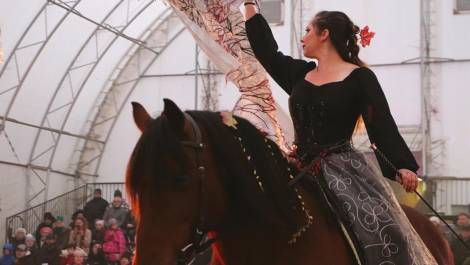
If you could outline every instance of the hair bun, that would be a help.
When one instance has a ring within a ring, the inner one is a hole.
[[[352,26],[352,30],[354,34],[358,34],[360,31],[360,27],[359,27],[353,23],[351,21]]]

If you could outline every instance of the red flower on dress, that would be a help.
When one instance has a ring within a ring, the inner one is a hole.
[[[370,27],[366,26],[360,31],[360,40],[362,47],[366,47],[366,46],[370,45],[371,39],[375,36],[375,32],[369,32],[369,28]]]

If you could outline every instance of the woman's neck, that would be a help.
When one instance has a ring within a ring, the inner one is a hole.
[[[332,72],[338,69],[338,66],[344,64],[345,62],[333,48],[326,48],[320,52],[316,59],[318,60],[318,66],[316,67],[316,71],[323,72]]]

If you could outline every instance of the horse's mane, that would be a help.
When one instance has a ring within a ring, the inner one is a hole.
[[[298,205],[296,195],[287,188],[289,170],[293,171],[289,164],[276,144],[267,138],[248,121],[239,117],[235,117],[238,123],[235,129],[224,124],[218,112],[197,111],[188,112],[196,121],[200,127],[208,136],[210,147],[224,185],[229,195],[229,202],[233,216],[240,225],[251,224],[258,221],[265,225],[269,222],[283,225],[290,230],[295,228],[295,219],[299,213],[298,209],[292,209]],[[136,202],[140,185],[148,185],[147,180],[136,179],[144,175],[142,171],[146,167],[143,163],[154,166],[151,170],[154,176],[158,171],[162,175],[161,155],[171,156],[182,163],[182,168],[187,165],[187,158],[184,153],[181,144],[168,124],[165,117],[160,117],[149,125],[138,142],[130,159],[127,178],[127,185],[132,201]],[[257,183],[261,181],[262,189]],[[148,171],[145,176],[150,176]]]
[[[276,144],[264,136],[258,129],[245,119],[238,117],[234,117],[237,121],[236,129],[228,126],[223,123],[219,112],[200,112],[189,112],[208,135],[210,140],[210,145],[214,153],[214,157],[219,168],[224,174],[223,180],[226,188],[228,188],[231,196],[232,208],[238,211],[237,217],[242,219],[237,222],[272,221],[280,221],[285,225],[292,225],[296,212],[292,209],[295,204],[296,197],[287,187],[289,170],[293,170]],[[263,185],[262,191],[255,176],[259,176],[259,180]]]

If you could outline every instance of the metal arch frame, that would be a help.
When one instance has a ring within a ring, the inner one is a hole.
[[[22,35],[16,44],[10,55],[5,62],[4,66],[0,72],[0,78],[1,78],[10,64],[12,58],[15,58],[16,69],[17,73],[17,85],[0,92],[0,96],[14,89],[13,95],[9,103],[1,123],[4,127],[7,118],[21,89],[24,82],[33,66],[47,44],[52,37],[68,16],[70,14],[70,10],[65,12],[65,13],[62,17],[57,23],[49,34],[47,28],[47,9],[50,4],[47,1],[40,10],[35,16]],[[37,23],[43,23],[37,21],[43,12],[46,20],[45,27],[46,36],[45,40],[39,42],[27,44],[20,46],[24,40],[26,36],[34,26]],[[41,45],[34,56],[32,56],[28,66],[27,67],[22,76],[19,71],[19,67],[17,59],[17,53],[19,50],[35,46],[37,45]],[[73,8],[77,6],[82,0],[75,0],[72,6]],[[0,131],[1,136],[2,131]]]
[[[118,118],[130,96],[136,88],[142,78],[166,48],[170,46],[173,42],[185,29],[184,25],[174,13],[171,13],[157,26],[151,31],[145,41],[147,43],[154,43],[158,44],[154,48],[158,50],[158,55],[154,54],[145,55],[146,50],[134,47],[134,51],[129,58],[123,58],[123,63],[116,67],[116,76],[114,79],[111,74],[109,81],[112,83],[109,88],[103,87],[103,100],[100,104],[97,112],[92,119],[92,125],[89,131],[89,135],[93,134],[104,135],[103,144],[94,145],[98,143],[87,141],[83,145],[77,174],[81,177],[77,179],[76,185],[79,185],[78,180],[88,182],[84,176],[89,176],[91,171],[93,175],[97,175],[105,148]],[[116,100],[119,94],[123,95],[120,102],[116,104]],[[165,40],[163,44],[158,45],[161,41],[163,35]],[[145,65],[140,61],[146,59]],[[120,65],[125,65],[121,68],[120,69]],[[126,88],[128,91],[123,92]],[[94,166],[91,165],[95,162]]]
[[[5,125],[6,121],[10,119],[8,116],[25,81],[29,74],[29,73],[49,41],[62,24],[66,19],[70,13],[70,11],[66,11],[58,21],[49,33],[48,28],[47,9],[50,5],[47,1],[40,9],[33,18],[15,45],[10,55],[6,60],[4,65],[0,72],[0,81],[9,67],[12,60],[14,58],[16,73],[16,85],[1,92],[0,91],[0,96],[9,92],[14,91],[11,97],[1,122],[1,127],[4,129],[0,131],[0,137],[3,131],[5,131],[5,137],[7,137],[6,132],[7,129]],[[45,22],[44,26],[45,28],[45,39],[41,41],[33,43],[24,43],[26,37],[33,27],[38,24],[44,23],[38,19],[44,14]],[[39,45],[40,46],[35,55],[30,58],[29,62],[25,63],[27,66],[22,74],[20,72],[18,58],[18,51]],[[74,0],[72,6],[75,7],[83,0]],[[38,175],[36,175],[43,184],[44,180]],[[30,183],[30,177],[27,175],[27,183]],[[14,155],[18,158],[18,162],[21,162],[15,152]],[[28,189],[25,194],[28,200]]]
[[[87,123],[92,124],[88,130],[84,129],[88,131],[85,143],[82,144],[78,143],[76,148],[79,152],[78,165],[69,165],[72,167],[77,167],[76,172],[77,179],[84,176],[89,176],[89,175],[80,171],[83,168],[94,162],[102,153],[98,153],[98,155],[84,161],[83,156],[87,146],[91,145],[92,141],[89,140],[96,135],[101,135],[96,133],[94,128],[106,123],[109,119],[99,120],[100,114],[103,110],[106,99],[111,91],[113,86],[116,85],[116,81],[124,68],[128,66],[137,51],[140,47],[139,45],[131,45],[121,59],[114,67],[107,79],[108,83],[104,84],[101,90],[101,92],[97,94],[102,97],[96,99],[89,116],[90,118]],[[154,28],[160,26],[167,18],[171,8],[168,8],[159,15],[155,19],[142,33],[137,39],[147,39],[150,34],[154,31]],[[106,142],[100,140],[97,144],[96,148],[101,150]],[[75,186],[79,185],[79,181],[75,180]],[[95,147],[91,146],[91,147],[93,151]],[[97,112],[93,113],[94,109]],[[82,182],[87,182],[86,180]]]
[[[55,90],[48,104],[47,109],[41,121],[41,127],[48,121],[49,115],[53,114],[59,110],[63,111],[67,108],[65,115],[60,122],[60,131],[64,130],[73,108],[91,75],[93,74],[96,67],[101,61],[119,37],[119,35],[115,35],[111,40],[106,40],[107,43],[103,49],[99,49],[98,42],[94,41],[101,29],[101,25],[105,23],[120,7],[129,8],[129,2],[134,0],[119,0],[108,12],[99,24],[82,45],[64,73]],[[40,137],[48,132],[38,130],[31,150],[28,165],[34,163],[34,161],[43,157],[47,154],[50,154],[46,168],[50,169],[54,161],[57,149],[61,140],[62,134],[55,135],[51,132],[52,140],[52,144],[43,150],[37,149]],[[79,87],[74,89],[74,85],[71,81],[69,87],[63,86],[67,77],[70,77],[74,70],[83,68],[84,65],[90,67],[79,82]],[[96,54],[93,62],[83,65],[76,65],[86,48],[91,46],[96,48]],[[135,13],[131,18],[128,17],[124,26],[120,29],[119,33],[123,32],[154,2],[150,0],[145,3],[142,8]],[[65,104],[55,104],[57,100],[57,96],[62,89],[70,89],[74,92],[71,99],[66,99]],[[50,176],[48,169],[45,178],[44,187],[37,194],[26,200],[28,208],[30,202],[42,192],[44,192],[44,200],[46,200],[48,195],[48,187]],[[35,172],[33,167],[27,174],[33,173],[39,176],[39,172]],[[32,186],[29,181],[26,190],[28,191]],[[51,109],[55,105],[59,107]],[[121,5],[126,2],[128,5]]]

